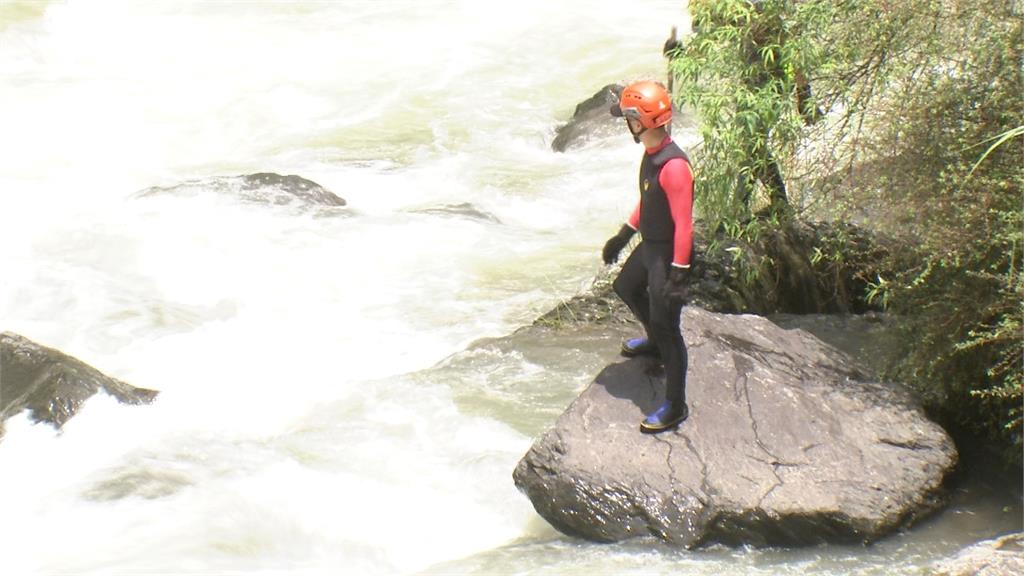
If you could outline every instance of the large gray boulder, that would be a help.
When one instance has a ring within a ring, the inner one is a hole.
[[[0,334],[0,436],[3,432],[3,424],[8,418],[28,409],[33,421],[50,423],[59,428],[77,413],[82,404],[96,393],[102,390],[122,403],[136,405],[149,403],[158,395],[157,391],[138,388],[103,374],[94,368],[57,350],[43,346],[16,334],[5,332]]]
[[[682,321],[689,351],[688,400],[692,413],[678,430],[653,436],[640,434],[638,424],[664,397],[663,376],[654,360],[634,359],[607,366],[532,447],[514,470],[514,482],[531,500],[539,514],[564,533],[598,541],[616,541],[649,534],[688,547],[717,542],[733,545],[802,545],[823,542],[871,542],[935,510],[942,504],[944,480],[954,467],[958,457],[949,435],[925,417],[912,396],[902,388],[867,381],[844,355],[801,330],[783,330],[763,317],[722,315],[687,306]]]
[[[940,562],[933,566],[932,573],[936,576],[1016,576],[1024,573],[1024,534],[1016,533],[980,542],[963,550],[953,558]]]

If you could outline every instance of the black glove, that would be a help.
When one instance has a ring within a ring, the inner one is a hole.
[[[664,288],[664,294],[665,300],[686,303],[688,299],[688,292],[690,277],[690,268],[683,268],[675,266],[670,266],[667,279]]]
[[[629,226],[624,224],[618,233],[607,241],[602,252],[602,257],[605,264],[611,264],[617,261],[620,252],[624,248],[635,233],[635,230]]]

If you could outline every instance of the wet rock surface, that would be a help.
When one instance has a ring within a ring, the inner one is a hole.
[[[0,334],[0,435],[5,420],[27,409],[33,421],[49,423],[59,428],[75,415],[83,403],[101,390],[125,404],[136,405],[151,403],[158,395],[157,391],[135,387],[104,374],[81,361],[54,349],[43,346],[16,334],[5,332]]]
[[[246,202],[281,206],[295,204],[320,207],[346,207],[346,201],[317,183],[297,175],[287,175],[265,172],[231,177],[218,177],[200,180],[191,180],[169,187],[152,187],[137,193],[134,197],[141,198],[169,195],[190,196],[205,193],[218,193],[238,198]]]
[[[619,84],[610,84],[601,88],[593,95],[577,105],[570,120],[557,128],[551,147],[555,152],[564,152],[571,149],[580,147],[595,137],[608,135],[625,130],[620,119],[610,116],[609,109],[612,104],[616,103],[624,87]]]
[[[592,540],[615,541],[650,535],[688,548],[716,542],[732,545],[804,545],[825,542],[871,542],[936,510],[945,499],[944,481],[957,463],[957,454],[950,437],[937,425],[928,420],[911,394],[900,387],[871,381],[850,359],[802,330],[785,330],[758,316],[727,316],[687,306],[682,322],[690,359],[687,392],[691,415],[678,430],[653,436],[640,434],[638,424],[664,397],[663,374],[655,361],[637,358],[607,366],[520,460],[513,477],[543,518],[562,532]]]

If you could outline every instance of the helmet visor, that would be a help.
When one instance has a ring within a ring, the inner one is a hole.
[[[615,117],[622,117],[631,118],[637,120],[641,120],[641,113],[637,108],[633,107],[621,108],[619,104],[613,104],[609,110],[610,114]]]

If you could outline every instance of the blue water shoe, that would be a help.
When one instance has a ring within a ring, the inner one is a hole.
[[[679,409],[674,407],[667,401],[654,412],[647,416],[640,424],[641,432],[651,434],[657,433],[672,429],[676,427],[688,417],[688,406],[684,402]]]
[[[633,338],[623,342],[621,349],[621,355],[628,357],[633,357],[642,355],[653,356],[661,356],[655,343],[646,338]]]

